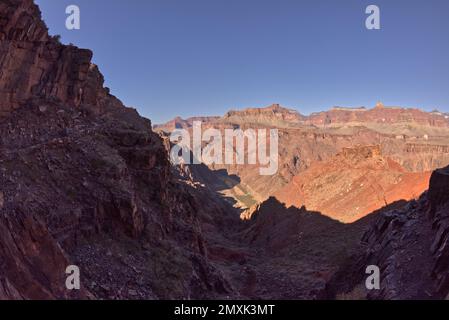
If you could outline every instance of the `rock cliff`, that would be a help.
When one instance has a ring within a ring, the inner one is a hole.
[[[0,22],[0,65],[2,71],[0,75],[0,115],[6,115],[15,109],[24,105],[38,101],[62,103],[67,106],[76,107],[83,105],[96,112],[100,112],[107,106],[120,106],[120,102],[109,94],[109,90],[103,87],[103,77],[96,66],[91,63],[92,55],[91,50],[81,49],[74,46],[67,46],[60,44],[56,38],[49,36],[45,24],[41,19],[39,10],[32,0],[2,0],[0,4],[2,15]]]
[[[351,297],[375,299],[445,299],[449,292],[449,275],[448,271],[449,253],[449,199],[448,195],[449,185],[449,167],[434,171],[431,177],[429,188],[418,200],[411,201],[400,209],[390,210],[379,215],[371,226],[362,237],[362,246],[360,252],[351,257],[347,263],[342,265],[340,271],[328,284],[328,293],[332,293],[329,297],[335,297],[335,293],[345,294],[349,293]],[[380,269],[380,290],[363,291],[365,268],[369,265],[377,265]],[[349,279],[348,274],[360,275]]]
[[[48,34],[37,6],[30,0],[0,0],[0,239],[0,299],[109,298],[195,298],[219,296],[232,293],[232,289],[221,273],[209,261],[199,219],[204,207],[197,199],[196,190],[174,174],[169,162],[165,145],[159,135],[153,132],[150,121],[140,117],[136,111],[126,107],[103,87],[103,78],[97,67],[91,63],[92,51],[64,45]],[[72,264],[80,266],[82,290],[68,290],[65,285],[66,267]],[[226,203],[210,204],[211,211],[223,216]],[[208,193],[204,190],[202,199],[207,199]]]

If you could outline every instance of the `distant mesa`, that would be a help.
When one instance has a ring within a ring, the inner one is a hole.
[[[346,107],[336,106],[331,109],[331,110],[336,111],[365,111],[369,110],[365,107],[356,107],[354,108],[350,107]]]
[[[449,116],[443,113],[434,111],[428,112],[415,108],[408,108],[392,106],[386,106],[381,102],[377,102],[374,108],[370,109],[364,106],[356,107],[335,106],[326,111],[312,113],[307,116],[303,115],[295,109],[283,107],[281,104],[272,104],[266,107],[258,108],[252,107],[239,110],[232,109],[223,116],[203,117],[195,117],[184,119],[177,117],[167,123],[155,125],[153,129],[169,131],[178,128],[191,128],[193,121],[201,121],[209,126],[240,125],[248,125],[252,124],[269,126],[281,128],[306,127],[335,127],[351,125],[356,126],[364,124],[370,124],[369,129],[378,130],[379,123],[385,127],[380,131],[383,133],[390,130],[384,126],[407,124],[418,126],[449,128]],[[416,136],[423,136],[427,132],[421,132]],[[392,134],[398,134],[393,129]],[[411,126],[411,131],[415,128]]]
[[[271,105],[266,107],[260,108],[248,108],[241,110],[231,110],[225,114],[224,118],[228,118],[236,115],[240,116],[245,115],[263,115],[278,114],[282,114],[299,115],[299,112],[293,109],[291,109],[283,107],[279,104],[273,104]]]

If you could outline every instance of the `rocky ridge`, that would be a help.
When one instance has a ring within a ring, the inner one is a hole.
[[[92,53],[88,50],[63,45],[49,35],[38,8],[31,0],[1,0],[0,5],[2,16],[0,23],[0,155],[0,299],[10,299],[127,298],[198,298],[231,295],[234,289],[209,259],[200,221],[205,208],[197,199],[211,197],[210,192],[195,189],[184,180],[179,178],[169,163],[166,148],[160,136],[153,132],[150,121],[140,117],[134,109],[127,108],[103,86],[103,78],[96,66],[91,63]],[[69,290],[65,287],[66,267],[73,263],[81,268],[82,290]],[[207,209],[225,218],[232,211],[225,202],[214,200]]]
[[[121,106],[121,102],[109,94],[109,90],[103,87],[104,80],[96,65],[91,63],[92,55],[91,50],[81,49],[71,45],[67,46],[60,44],[56,38],[49,36],[39,10],[32,0],[17,1],[13,0],[3,0],[0,4],[2,15],[0,22],[0,64],[2,72],[0,76],[0,115],[6,115],[13,110],[26,104],[39,100],[43,103],[50,103],[56,101],[75,108],[83,105],[98,113],[107,106]]]

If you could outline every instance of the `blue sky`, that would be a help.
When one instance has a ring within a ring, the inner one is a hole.
[[[158,123],[179,115],[184,117],[196,115],[221,115],[231,108],[260,107],[275,103],[294,108],[304,114],[327,109],[332,106],[372,106],[379,100],[388,105],[415,106],[430,110],[436,108],[449,112],[449,1],[445,0],[303,0],[65,0],[35,0],[40,6],[51,34],[61,34],[63,43],[70,43],[93,50],[95,62],[100,68],[112,93],[122,100],[126,105],[136,107],[140,113]],[[79,5],[81,12],[81,29],[69,31],[65,27],[65,7],[71,4]],[[379,5],[381,12],[381,30],[366,30],[365,25],[365,9],[370,4]]]

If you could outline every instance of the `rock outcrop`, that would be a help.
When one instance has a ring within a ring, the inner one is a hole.
[[[334,108],[328,111],[311,114],[305,122],[319,126],[353,123],[357,123],[361,124],[366,123],[391,124],[412,123],[426,126],[443,127],[447,128],[449,125],[449,118],[442,114],[431,113],[415,108],[389,107],[385,106],[381,103],[378,103],[375,108],[370,109],[362,108]]]
[[[275,194],[277,199],[288,206],[295,206],[299,208],[304,205],[310,210],[316,211],[345,223],[355,221],[375,211],[398,202],[416,199],[428,188],[430,172],[416,173],[408,172],[397,163],[388,157],[383,156],[379,145],[372,146],[360,146],[349,148],[343,148],[341,152],[328,160],[314,163],[307,169],[292,179],[290,183]]]
[[[322,299],[327,284],[334,276],[346,259],[359,251],[360,238],[372,220],[373,216],[365,217],[354,223],[345,224],[323,215],[319,212],[293,207],[288,208],[275,198],[272,197],[255,207],[250,219],[246,222],[247,226],[241,233],[241,242],[256,248],[259,259],[254,267],[258,280],[258,285],[254,287],[255,292],[266,298],[309,299]]]
[[[364,276],[365,268],[369,265],[377,265],[380,269],[380,290],[366,290],[357,298],[382,299],[444,299],[449,294],[449,199],[448,195],[449,185],[449,167],[435,171],[432,175],[428,192],[425,192],[417,201],[411,201],[401,209],[390,210],[380,215],[362,238],[362,250],[341,267],[341,271],[328,284],[328,288],[333,294],[327,297],[335,297],[336,292],[349,292],[358,287],[364,287]],[[360,276],[348,280],[348,273]]]
[[[278,127],[282,127],[301,124],[304,121],[305,117],[298,112],[294,110],[282,107],[278,103],[264,108],[250,108],[240,111],[233,110],[226,113],[221,121],[236,124],[261,124],[270,125]]]
[[[94,112],[100,112],[107,106],[118,106],[122,105],[118,100],[109,94],[109,90],[103,87],[104,79],[97,67],[91,63],[92,55],[91,50],[81,49],[74,46],[61,45],[57,39],[48,35],[46,26],[41,19],[39,10],[32,0],[21,1],[15,0],[2,0],[0,7],[2,14],[2,20],[0,20],[0,67],[2,71],[0,75],[0,116],[4,116],[19,107],[40,99],[42,101],[60,103],[70,107],[89,106]]]
[[[0,7],[0,255],[0,299],[109,298],[209,298],[232,293],[232,287],[221,273],[208,259],[207,244],[201,228],[200,216],[204,214],[204,206],[199,200],[198,191],[174,174],[162,139],[152,130],[150,121],[140,117],[136,111],[126,107],[103,87],[103,78],[96,66],[91,63],[92,52],[72,46],[63,45],[48,34],[37,6],[30,0],[0,0]],[[82,290],[68,290],[65,285],[66,267],[73,264],[80,267]],[[219,201],[210,205],[210,210],[223,217],[228,213],[227,203]],[[206,191],[201,191],[203,200],[211,195]]]
[[[449,166],[444,169],[441,169],[434,172],[431,178],[428,196],[429,200],[429,212],[432,223],[432,228],[435,232],[435,235],[432,239],[431,252],[434,259],[432,265],[432,272],[431,274],[432,278],[435,282],[435,292],[440,297],[446,297],[449,292]]]

